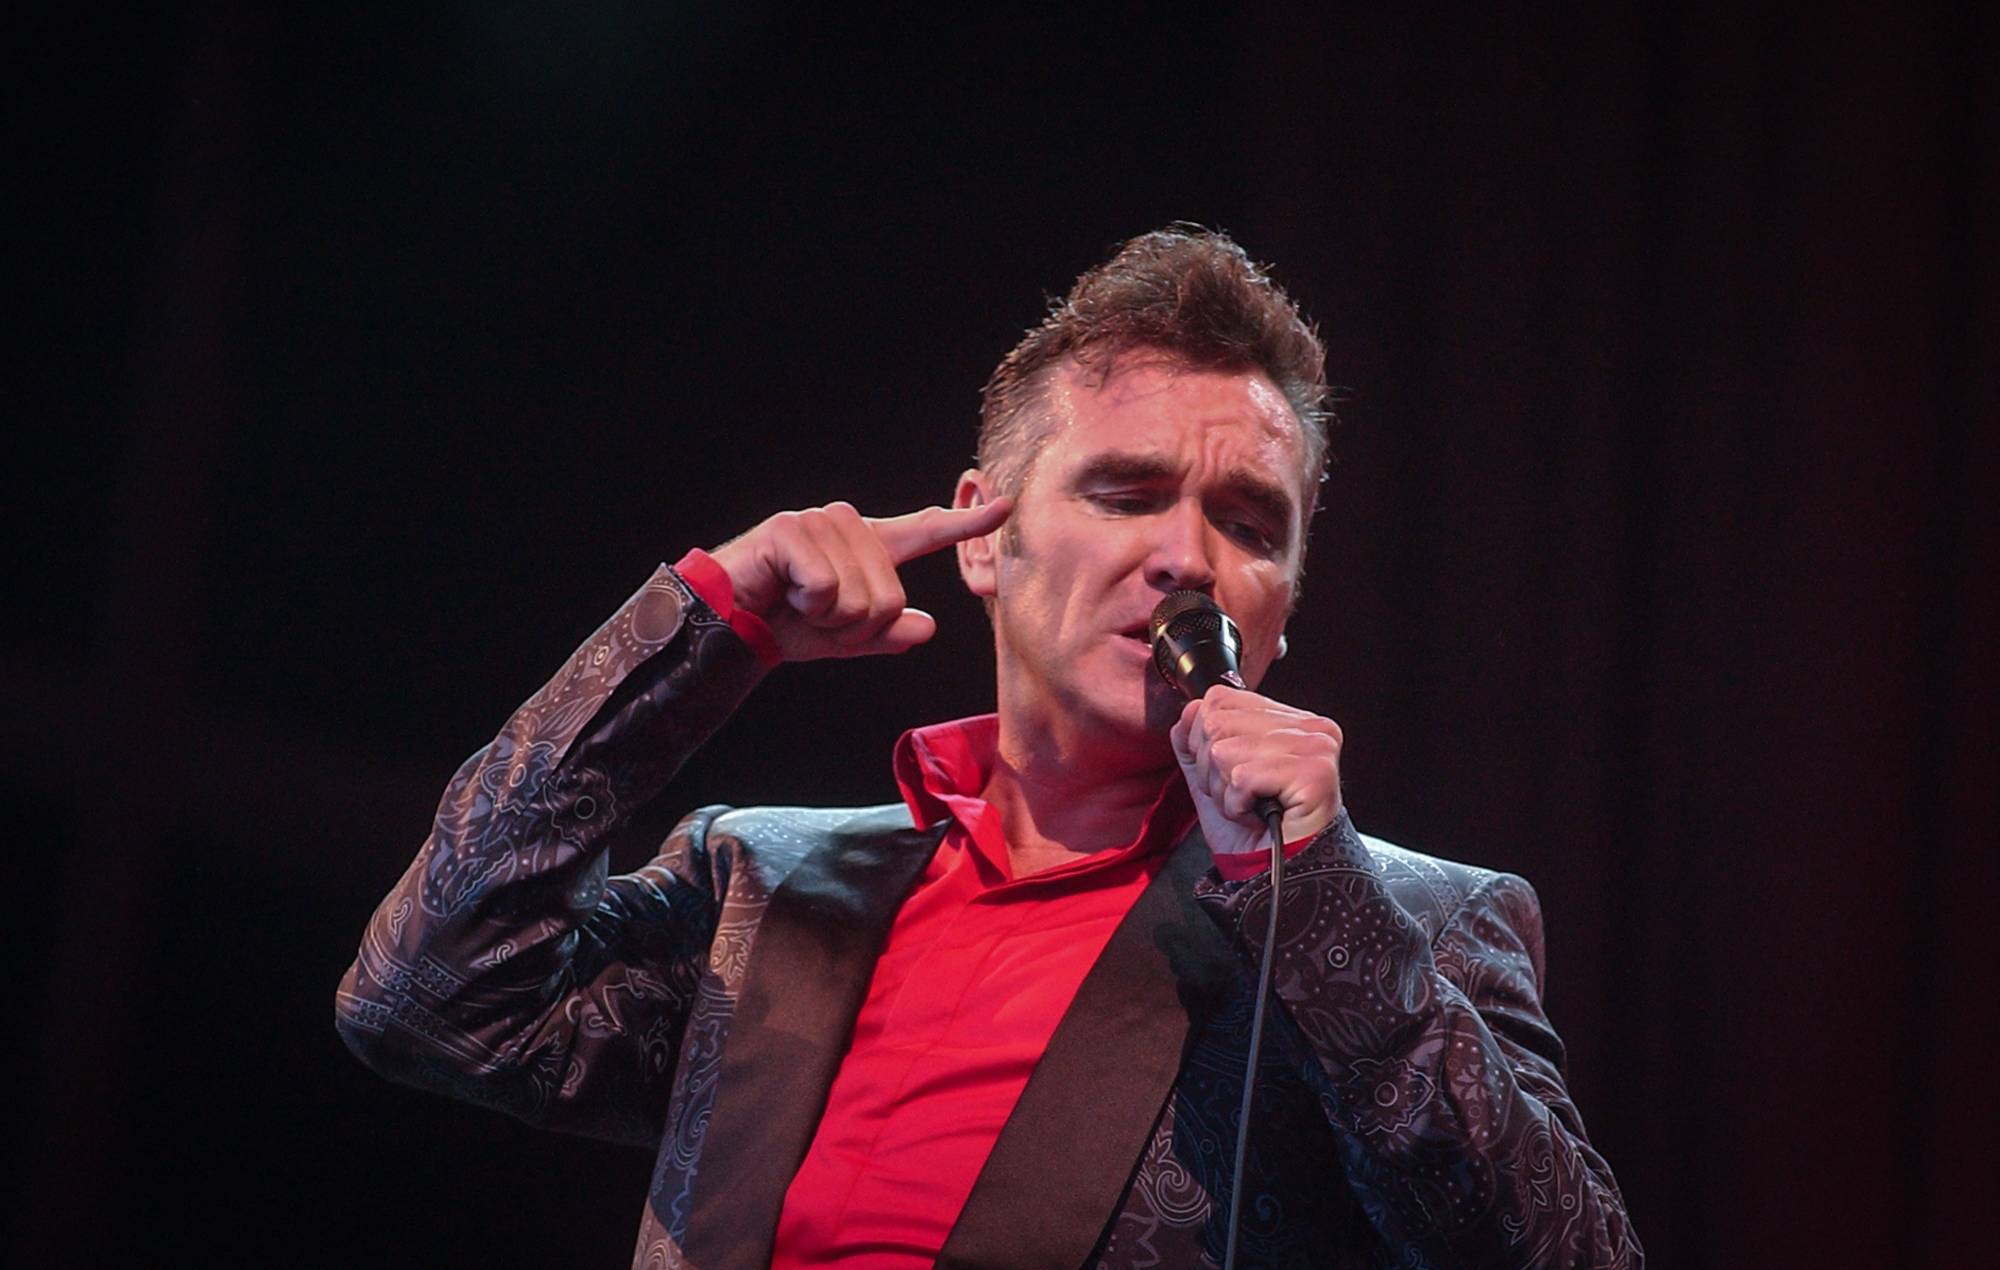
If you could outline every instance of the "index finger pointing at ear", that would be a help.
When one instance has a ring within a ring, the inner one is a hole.
[[[897,565],[961,541],[990,533],[1006,520],[1014,504],[1013,498],[1004,496],[973,507],[948,509],[935,506],[893,517],[864,519]]]

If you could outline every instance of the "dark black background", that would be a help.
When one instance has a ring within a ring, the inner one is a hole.
[[[1053,292],[1127,236],[1181,217],[1230,229],[1305,303],[1326,336],[1343,415],[1291,651],[1268,689],[1342,721],[1349,806],[1369,832],[1528,875],[1548,909],[1551,1011],[1571,1048],[1572,1084],[1657,1265],[1974,1265],[1993,1184],[1987,911],[1994,888],[1994,21],[1981,6],[1228,6],[1181,18],[1144,6],[968,17],[821,6],[582,3],[146,14],[101,10],[15,23],[8,255],[16,301],[3,784],[14,817],[12,902],[17,1264],[281,1263],[312,1251],[346,1264],[615,1266],[627,1259],[649,1168],[644,1154],[554,1138],[380,1082],[348,1058],[331,1029],[331,994],[371,908],[418,846],[444,779],[657,564],[780,509],[844,497],[875,513],[941,501],[971,454],[979,383]],[[827,762],[824,751],[883,756],[902,727],[986,706],[985,626],[944,556],[911,566],[910,588],[943,622],[937,645],[901,659],[783,669],[688,769],[657,816],[713,801],[873,802],[894,794],[884,762]]]

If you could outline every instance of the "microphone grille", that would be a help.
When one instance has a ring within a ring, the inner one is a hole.
[[[1149,625],[1152,640],[1157,642],[1162,632],[1171,624],[1180,632],[1191,634],[1211,633],[1220,630],[1224,615],[1213,599],[1204,593],[1191,590],[1179,590],[1169,594],[1160,601],[1153,612]]]

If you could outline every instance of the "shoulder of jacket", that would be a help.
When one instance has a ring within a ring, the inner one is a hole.
[[[761,806],[732,808],[722,812],[709,823],[708,832],[734,838],[748,848],[759,852],[808,850],[836,836],[893,832],[913,827],[908,807],[900,802],[866,807],[834,808],[791,806]]]
[[[1455,913],[1471,897],[1503,878],[1525,887],[1527,883],[1495,870],[1420,852],[1369,834],[1358,834],[1380,869],[1383,882],[1392,896],[1420,926],[1428,940],[1435,940]]]
[[[900,803],[867,807],[831,808],[795,806],[733,806],[725,804],[704,805],[685,817],[676,833],[685,833],[727,873],[740,871],[774,889],[810,854],[843,838],[892,833],[912,827],[908,808]]]
[[[727,831],[740,831],[746,828],[832,833],[879,829],[889,831],[911,827],[912,821],[907,805],[899,802],[860,807],[756,806],[728,808],[715,819],[713,827]]]

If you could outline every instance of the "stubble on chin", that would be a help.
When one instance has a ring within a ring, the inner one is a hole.
[[[1145,727],[1148,733],[1166,736],[1177,722],[1186,703],[1180,694],[1150,665],[1146,672],[1144,707]]]

